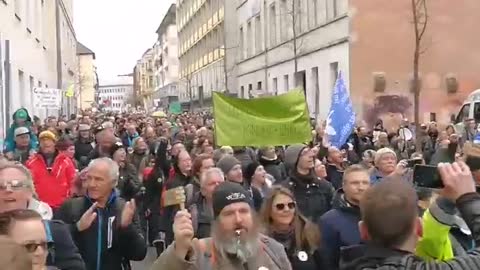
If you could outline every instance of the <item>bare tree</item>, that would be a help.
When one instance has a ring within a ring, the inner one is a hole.
[[[421,56],[426,50],[422,43],[427,28],[428,22],[428,9],[427,0],[411,0],[413,19],[414,30],[415,36],[415,45],[413,61],[413,76],[411,84],[412,89],[411,89],[414,95],[414,120],[416,127],[416,131],[420,130],[420,97],[421,83],[419,75],[419,67]],[[420,149],[420,133],[416,132],[417,149]]]
[[[292,35],[292,48],[294,56],[293,55],[294,65],[294,69],[295,75],[298,71],[298,58],[304,44],[304,39],[300,38],[299,37],[301,30],[301,16],[305,16],[307,14],[303,14],[301,7],[302,0],[283,0],[288,3],[286,9],[283,14],[281,12],[281,19],[286,19],[286,23],[289,23],[286,26],[286,31],[291,31]]]

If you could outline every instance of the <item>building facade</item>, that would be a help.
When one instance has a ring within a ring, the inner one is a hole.
[[[71,98],[62,97],[64,105],[60,111],[34,108],[32,91],[34,87],[47,87],[65,90],[75,82],[76,72],[76,38],[73,26],[73,15],[72,0],[41,1],[13,0],[0,1],[0,58],[7,63],[1,67],[0,78],[2,93],[2,117],[6,116],[4,125],[9,123],[12,112],[21,107],[25,107],[33,114],[43,118],[49,115],[61,113],[66,114],[74,111],[75,107]]]
[[[78,89],[76,93],[77,106],[79,110],[84,110],[92,107],[96,101],[95,98],[95,93],[98,86],[98,78],[96,70],[95,61],[95,53],[83,44],[79,42],[77,44],[78,70],[78,80],[77,85]]]
[[[349,33],[348,0],[307,0],[303,1],[283,0],[236,0],[238,25],[240,39],[238,55],[238,97],[249,98],[267,95],[278,95],[299,87],[304,89],[307,99],[310,115],[326,117],[330,104],[332,90],[339,70],[344,73],[348,86],[349,70]]]
[[[179,100],[187,106],[201,107],[206,106],[210,103],[212,91],[237,93],[236,58],[238,43],[238,30],[236,26],[236,6],[231,4],[232,0],[177,0],[176,9],[176,18],[178,30],[179,42],[180,76],[179,86],[180,92]]]
[[[139,86],[136,95],[142,102],[143,106],[145,110],[149,110],[153,105],[153,93],[155,89],[154,59],[153,47],[146,50],[141,59],[137,62],[139,80],[138,82]]]
[[[177,86],[179,78],[178,38],[176,22],[176,5],[172,4],[164,18],[156,31],[158,38],[153,48],[154,71],[155,79],[154,81],[155,85],[153,96],[153,107],[168,108],[168,104],[171,102],[178,101],[179,92]]]
[[[371,127],[377,118],[382,118],[386,125],[393,128],[405,117],[413,122],[414,102],[411,87],[415,39],[411,1],[392,1],[386,2],[379,0],[356,0],[350,2],[351,17],[350,68],[350,85],[353,102],[359,119],[364,119]],[[480,70],[480,55],[477,48],[480,43],[480,36],[476,35],[479,21],[480,1],[466,0],[455,4],[447,0],[427,1],[428,21],[421,48],[422,52],[419,63],[421,84],[420,99],[420,122],[434,121],[445,124],[455,117],[469,93],[480,88],[480,78],[475,71]]]
[[[128,100],[132,98],[133,92],[133,84],[116,84],[114,85],[99,85],[97,92],[97,102],[102,105],[105,111],[120,112],[128,111],[129,107]]]

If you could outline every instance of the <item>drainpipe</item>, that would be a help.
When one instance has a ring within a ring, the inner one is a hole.
[[[55,3],[56,28],[56,43],[57,71],[57,88],[60,89],[61,97],[61,107],[59,111],[59,116],[63,115],[64,100],[63,85],[63,77],[62,79],[63,74],[62,55],[61,50],[62,52],[61,44],[62,44],[61,40],[61,36],[62,32],[60,18],[60,1],[62,0],[56,0]]]
[[[263,18],[264,22],[264,47],[265,53],[264,51],[265,57],[264,56],[265,64],[265,71],[264,69],[265,75],[264,73],[265,79],[265,91],[263,92],[267,93],[269,88],[268,77],[268,51],[267,40],[268,36],[267,27],[267,10],[268,12],[266,0],[264,0],[264,14]]]

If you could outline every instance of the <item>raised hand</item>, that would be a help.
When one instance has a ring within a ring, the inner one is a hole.
[[[131,223],[132,223],[136,208],[136,204],[134,199],[132,199],[126,203],[123,210],[122,209],[121,222],[121,227],[124,228],[128,227]]]
[[[76,224],[78,231],[82,232],[82,231],[86,230],[91,226],[93,222],[96,218],[97,217],[97,213],[95,212],[97,205],[96,201],[82,216],[80,220]]]
[[[468,193],[472,193],[476,191],[475,184],[472,174],[469,167],[463,162],[456,162],[452,164],[441,163],[438,167],[444,186],[442,191],[442,195],[447,198],[454,202],[463,195]]]
[[[185,257],[189,250],[191,249],[193,236],[194,236],[194,232],[190,213],[186,210],[181,210],[176,213],[174,220],[173,229],[175,241],[175,251],[179,257]]]

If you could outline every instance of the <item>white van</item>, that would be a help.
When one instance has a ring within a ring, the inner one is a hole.
[[[480,123],[480,89],[476,89],[478,90],[473,91],[464,102],[462,107],[459,112],[455,120],[455,125],[461,124],[463,123],[465,119],[475,119],[476,123]]]

